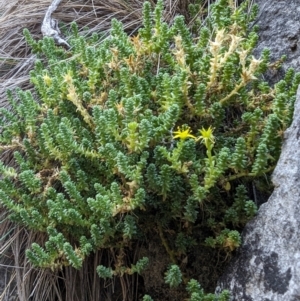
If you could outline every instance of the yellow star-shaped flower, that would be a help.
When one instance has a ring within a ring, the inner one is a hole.
[[[177,131],[174,131],[175,136],[172,138],[177,139],[179,139],[184,140],[188,138],[191,138],[196,139],[196,137],[194,135],[190,134],[190,130],[189,126],[188,128],[182,128],[181,130],[179,126]]]
[[[214,144],[215,142],[215,138],[213,134],[213,128],[210,126],[207,130],[203,128],[200,130],[199,131],[201,135],[199,135],[201,136],[197,139],[202,140],[206,147],[208,147],[209,144]]]

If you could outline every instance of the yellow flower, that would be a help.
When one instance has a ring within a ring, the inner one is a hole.
[[[203,128],[200,130],[199,131],[201,135],[201,136],[197,139],[202,140],[206,147],[210,144],[214,144],[215,140],[215,138],[213,134],[213,130],[211,126],[207,129],[207,130]]]
[[[178,130],[174,132],[175,136],[174,135],[174,139],[179,139],[184,140],[188,138],[191,138],[196,139],[196,137],[191,134],[190,135],[190,130],[189,126],[188,128],[184,128],[180,129],[178,126]]]

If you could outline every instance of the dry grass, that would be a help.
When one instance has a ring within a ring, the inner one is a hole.
[[[6,290],[0,293],[0,300],[39,301],[57,301],[138,300],[137,278],[123,277],[115,282],[111,281],[106,283],[100,280],[96,273],[95,267],[104,261],[109,264],[115,261],[114,257],[118,255],[109,250],[99,251],[85,262],[82,269],[78,271],[68,267],[62,271],[39,270],[32,267],[25,258],[25,250],[35,241],[43,243],[45,236],[41,233],[33,233],[11,223],[7,218],[7,214],[4,210],[1,217],[0,236],[0,260],[3,270],[7,267],[6,279],[2,279],[6,284]],[[31,53],[22,34],[23,28],[27,27],[36,39],[41,38],[41,24],[51,0],[13,0],[9,1],[1,0],[0,5],[0,38],[1,42],[0,51],[0,107],[7,106],[6,90],[18,87],[30,89],[28,72],[33,66],[35,58]],[[73,21],[78,23],[79,28],[89,27],[83,34],[89,34],[94,31],[109,32],[110,22],[113,17],[122,21],[126,30],[130,33],[134,33],[141,25],[142,8],[143,0],[65,0],[60,5],[54,16],[58,20],[67,24]],[[165,0],[165,19],[170,23],[176,14],[187,15],[187,7],[190,0]],[[128,257],[134,262],[139,256],[139,249],[137,246]],[[2,160],[10,160],[10,153],[2,155]],[[212,1],[205,1],[208,6]],[[154,4],[155,0],[149,0]]]

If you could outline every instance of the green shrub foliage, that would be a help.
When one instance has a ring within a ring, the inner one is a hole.
[[[187,283],[187,287],[186,288],[190,296],[190,297],[189,301],[228,301],[230,298],[229,292],[226,290],[224,290],[221,294],[217,296],[214,294],[205,294],[199,283],[194,279],[192,279]]]
[[[34,92],[20,90],[9,92],[10,108],[1,110],[0,152],[13,152],[14,168],[1,163],[0,202],[9,212],[12,220],[30,229],[47,233],[48,240],[42,247],[35,242],[26,254],[34,266],[56,268],[69,265],[79,269],[84,259],[93,251],[103,248],[122,249],[136,240],[157,233],[170,256],[171,263],[176,264],[177,256],[188,251],[190,246],[204,244],[229,251],[239,247],[241,240],[238,231],[256,213],[256,205],[250,199],[247,189],[247,181],[266,176],[274,167],[279,156],[283,132],[291,122],[296,90],[300,80],[300,76],[289,69],[284,78],[273,88],[263,81],[263,74],[268,68],[269,51],[265,50],[259,59],[251,54],[257,40],[256,28],[249,32],[248,25],[255,15],[249,14],[247,1],[237,8],[229,1],[221,0],[210,7],[210,16],[199,26],[186,27],[183,16],[177,16],[171,26],[163,21],[163,3],[159,1],[153,12],[149,2],[144,3],[143,26],[136,35],[130,36],[125,33],[121,23],[113,19],[109,37],[104,38],[95,34],[87,38],[79,34],[76,24],[72,24],[69,42],[72,47],[68,50],[56,46],[50,37],[36,42],[25,29],[24,34],[37,57],[35,68],[29,73]],[[143,259],[131,268],[125,267],[114,270],[110,267],[99,266],[97,272],[103,278],[124,273],[138,272],[148,263]],[[172,265],[165,279],[172,286],[179,285],[182,273]],[[193,237],[195,224],[202,227],[207,235],[201,242]],[[190,284],[191,300],[201,300],[201,290]],[[174,233],[170,241],[163,233],[171,227]],[[191,11],[197,11],[197,6],[190,5]]]
[[[166,273],[165,280],[166,283],[169,284],[170,287],[177,287],[182,281],[182,274],[179,267],[176,265],[171,265]]]

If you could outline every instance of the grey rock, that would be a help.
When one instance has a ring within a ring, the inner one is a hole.
[[[299,58],[300,54],[300,0],[287,0],[283,1],[265,0],[255,0],[254,2],[259,5],[260,10],[257,23],[259,26],[259,34],[260,36],[258,45],[255,52],[256,56],[260,54],[265,47],[271,49],[271,59],[274,60],[281,58],[281,56],[286,55],[287,59],[283,66],[284,70],[292,66],[296,70],[300,71],[300,62]],[[283,74],[279,74],[278,79],[279,77]]]
[[[246,225],[243,234],[243,244],[237,255],[230,264],[227,270],[219,281],[217,291],[224,289],[229,289],[233,296],[232,300],[241,301],[293,301],[300,300],[300,184],[300,87],[297,93],[293,122],[286,132],[281,155],[273,174],[272,179],[275,189],[268,201],[260,207],[258,214],[253,220]]]

